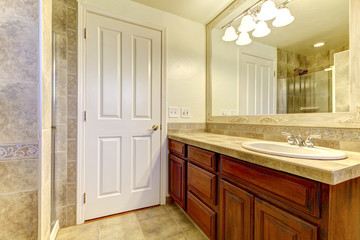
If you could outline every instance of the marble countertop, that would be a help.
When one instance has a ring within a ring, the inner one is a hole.
[[[347,154],[348,158],[341,160],[312,160],[295,158],[283,157],[265,154],[252,151],[246,149],[241,146],[242,143],[248,141],[264,141],[255,139],[216,134],[208,133],[173,133],[168,134],[168,138],[186,143],[187,144],[212,151],[239,159],[251,163],[292,174],[314,180],[331,185],[335,185],[360,176],[360,153],[356,152],[344,152]]]

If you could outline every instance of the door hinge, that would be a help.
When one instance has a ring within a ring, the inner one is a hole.
[[[84,205],[86,202],[86,193],[85,192],[83,197],[84,199]]]
[[[162,130],[162,124],[160,124],[160,130]]]
[[[88,29],[84,28],[84,39],[88,38],[87,37],[87,30]]]
[[[85,123],[87,119],[87,117],[86,110],[85,112],[84,110],[83,117]]]

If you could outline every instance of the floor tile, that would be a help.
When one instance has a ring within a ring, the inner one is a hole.
[[[150,240],[171,239],[178,234],[179,234],[183,233],[181,228],[180,227],[170,215],[170,214],[166,212],[165,214],[160,215],[140,220],[140,224],[144,234],[145,238]]]
[[[164,205],[165,209],[169,211],[172,210],[179,209],[179,206],[174,202]]]
[[[99,222],[99,230],[100,240],[125,240],[129,239],[134,240],[145,240],[145,238],[138,220],[135,213],[130,213],[116,217],[105,219]]]
[[[188,218],[182,210],[178,209],[173,209],[175,210],[170,210],[169,212],[176,221],[180,226],[183,230],[188,230],[194,228],[195,226],[192,221]]]
[[[184,230],[185,233],[189,240],[208,240],[208,238],[196,227],[186,230]]]
[[[60,230],[57,235],[56,240],[84,240],[82,239],[91,240],[99,240],[99,227],[98,222],[94,222],[92,223],[88,223],[74,226],[60,229]]]
[[[157,206],[159,207],[154,207],[146,209],[136,212],[136,215],[139,220],[145,219],[147,218],[156,216],[161,215],[167,212],[164,206]]]

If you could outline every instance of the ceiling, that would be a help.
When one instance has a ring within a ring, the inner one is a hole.
[[[177,15],[200,23],[206,24],[212,20],[215,17],[234,0],[131,0],[137,2],[141,4]]]
[[[256,38],[252,37],[253,40],[278,48],[285,49],[303,55],[311,55],[315,53],[338,48],[343,46],[348,47],[349,45],[349,0],[294,0],[287,5],[295,19],[295,21],[289,25],[281,28],[276,28],[271,25],[272,20],[267,22],[272,31],[269,35],[263,38]],[[220,23],[216,28],[220,28],[238,15],[244,10],[240,8],[236,11]],[[312,44],[325,40],[326,44],[324,47],[314,48]],[[241,23],[238,21],[234,25],[236,28]],[[274,0],[278,4],[284,1],[282,0]],[[248,2],[255,2],[258,0],[248,0]]]

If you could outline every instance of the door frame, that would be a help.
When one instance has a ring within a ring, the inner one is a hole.
[[[166,59],[166,27],[148,23],[134,19],[126,17],[87,5],[80,2],[78,4],[78,97],[77,124],[78,128],[77,133],[77,180],[76,223],[80,224],[84,223],[85,219],[84,215],[85,211],[84,200],[83,195],[85,191],[85,129],[84,122],[85,100],[85,79],[86,75],[85,68],[86,51],[84,35],[84,31],[86,24],[86,17],[87,13],[92,13],[115,19],[144,27],[153,29],[161,32],[161,104],[160,108],[161,112],[160,143],[160,204],[162,205],[166,203],[166,198],[168,194],[168,180],[167,143],[166,98]]]

